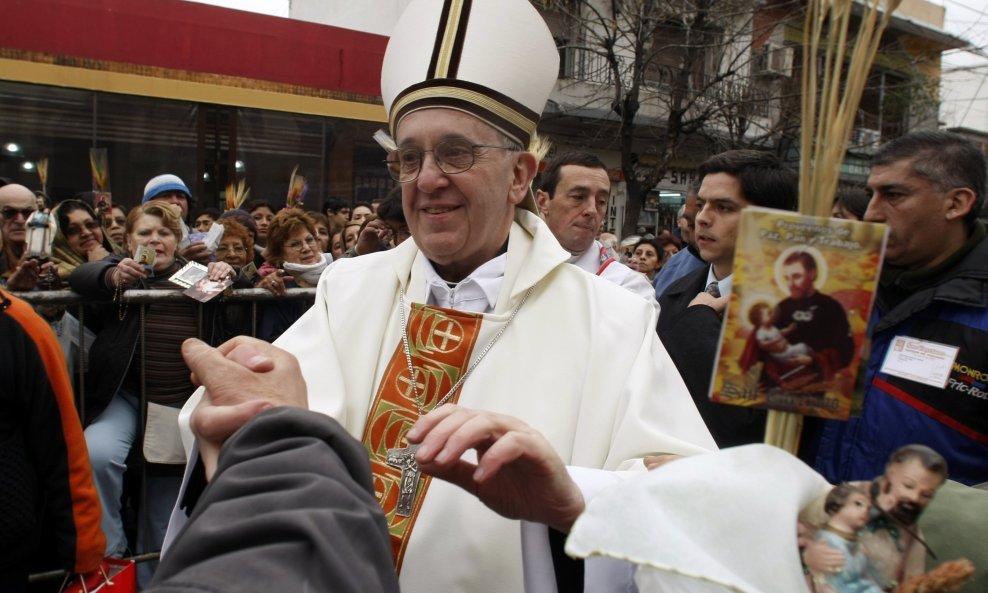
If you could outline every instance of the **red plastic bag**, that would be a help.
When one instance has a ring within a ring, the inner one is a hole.
[[[63,590],[63,593],[136,593],[136,573],[135,562],[129,559],[105,558],[98,570],[74,576]]]

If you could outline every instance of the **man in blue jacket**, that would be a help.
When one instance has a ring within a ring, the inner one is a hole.
[[[939,131],[923,131],[910,134],[886,144],[875,157],[867,184],[872,196],[864,220],[888,224],[889,233],[884,266],[870,326],[872,346],[867,366],[865,399],[862,416],[845,422],[831,421],[824,423],[815,456],[815,467],[832,482],[868,479],[880,474],[890,453],[905,444],[918,443],[931,447],[947,458],[953,479],[971,485],[988,481],[988,243],[984,224],[977,219],[985,201],[987,159],[977,147],[960,135]]]

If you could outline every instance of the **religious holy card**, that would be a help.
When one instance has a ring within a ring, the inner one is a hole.
[[[735,253],[733,287],[725,318],[710,396],[715,402],[780,410],[833,419],[847,419],[852,410],[856,393],[863,392],[855,387],[868,325],[886,241],[886,225],[749,207],[742,211]]]

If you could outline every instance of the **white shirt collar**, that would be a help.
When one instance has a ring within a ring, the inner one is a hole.
[[[462,311],[478,313],[491,313],[495,308],[503,279],[508,254],[504,253],[482,265],[461,281],[452,286],[440,277],[427,258],[423,258],[427,293],[427,304]]]
[[[718,289],[722,297],[731,294],[733,282],[733,273],[720,280],[716,278],[713,272],[713,266],[709,266],[708,271],[707,280],[705,286],[709,286],[710,283],[715,281],[718,282]]]

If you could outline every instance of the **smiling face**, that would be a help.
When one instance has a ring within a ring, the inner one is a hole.
[[[716,278],[722,279],[731,274],[741,210],[751,204],[744,198],[740,181],[732,175],[720,172],[706,175],[703,179],[697,198],[697,207],[695,239],[702,259],[712,264]]]
[[[218,259],[236,268],[240,268],[246,265],[248,261],[248,255],[247,250],[241,238],[224,235],[215,253]]]
[[[496,256],[506,241],[513,217],[514,207],[523,200],[535,171],[535,160],[531,154],[492,148],[478,148],[473,166],[462,173],[447,175],[440,170],[432,154],[425,152],[417,180],[402,184],[402,200],[406,221],[413,239],[425,255],[431,260],[440,276],[449,281],[459,281],[478,267]],[[413,147],[424,151],[431,150],[442,140],[464,139],[471,144],[505,145],[505,139],[494,129],[473,116],[453,110],[433,108],[413,112],[404,117],[397,132],[398,147]]]
[[[553,197],[541,190],[537,192],[537,202],[548,226],[564,249],[575,255],[586,251],[592,244],[605,215],[610,193],[610,182],[606,170],[575,165],[565,165],[559,169],[559,178]]]
[[[167,270],[174,264],[177,239],[176,234],[166,226],[160,217],[148,214],[142,214],[135,220],[130,233],[125,236],[128,249],[132,255],[136,252],[137,247],[143,245],[149,246],[155,250],[155,261],[153,267],[154,272],[161,272]]]
[[[90,250],[102,245],[103,237],[102,230],[100,226],[87,211],[81,208],[77,208],[67,214],[68,224],[62,231],[66,238],[67,245],[76,255],[85,258]]]
[[[346,226],[343,232],[343,250],[346,251],[354,247],[359,236],[360,229],[360,225],[356,224],[351,224]]]
[[[283,251],[284,261],[288,263],[305,264],[313,264],[318,262],[320,258],[319,243],[313,234],[306,227],[301,227],[292,232],[289,236],[283,247]]]
[[[919,459],[912,458],[902,462],[889,464],[883,477],[879,503],[883,509],[895,518],[907,525],[913,525],[931,502],[937,490],[944,481],[942,476],[927,469]]]

